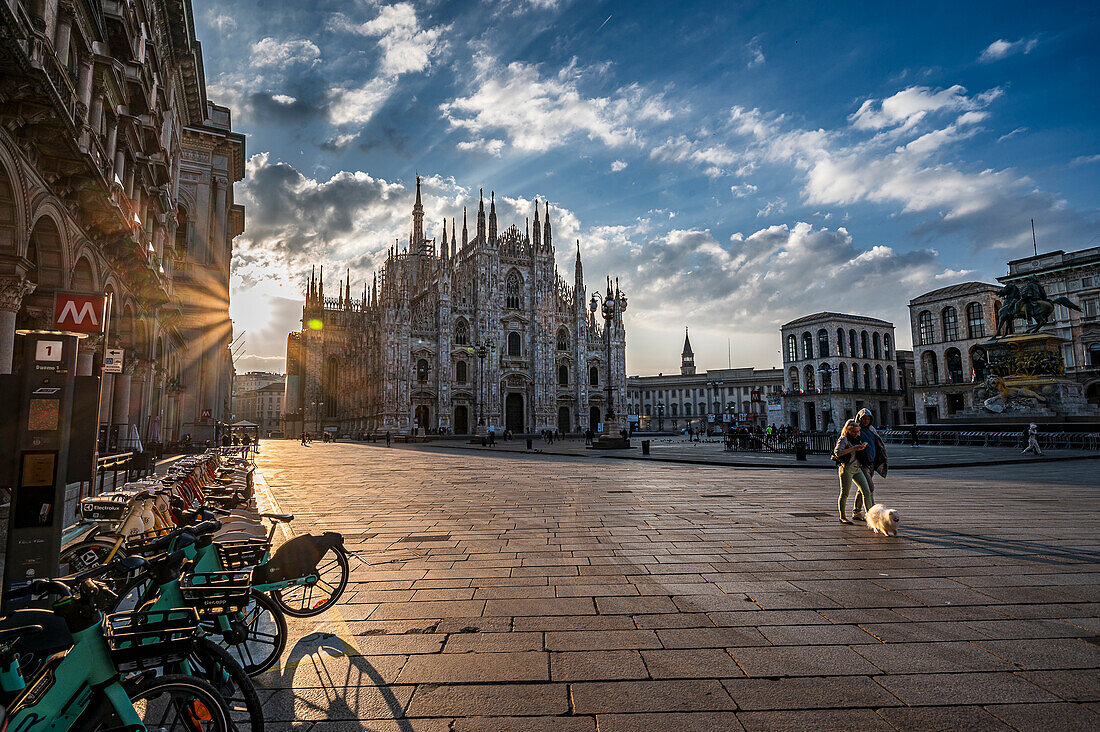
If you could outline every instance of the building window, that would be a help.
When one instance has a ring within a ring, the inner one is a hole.
[[[895,390],[894,383],[894,368],[891,366],[887,366],[886,371],[886,383],[887,389],[891,392]]]
[[[929,311],[922,311],[918,317],[918,336],[920,345],[929,345],[933,343],[934,339],[932,315]]]
[[[877,359],[882,359],[881,346],[881,334],[877,332],[874,333],[872,338],[873,342],[874,358]]]
[[[599,386],[599,371],[597,366],[591,366],[589,373],[589,380],[591,386]]]
[[[854,363],[851,366],[852,390],[859,390],[859,368],[858,364]]]
[[[844,346],[844,332],[841,328],[836,331],[837,343],[837,355],[841,356],[845,355]]]
[[[787,340],[787,362],[798,361],[797,344],[797,340],[794,334],[789,334]]]
[[[522,288],[522,280],[518,272],[513,270],[508,276],[506,283],[506,308],[513,309],[520,309],[522,306],[522,298],[521,294]]]
[[[814,368],[811,364],[805,367],[804,376],[806,387],[806,391],[811,392],[815,390],[815,385]]]
[[[692,404],[689,402],[684,404],[684,412],[685,416],[692,416]]]
[[[875,389],[878,391],[882,391],[884,386],[883,379],[883,370],[881,365],[876,365],[875,370]]]
[[[813,358],[813,341],[812,336],[808,333],[804,333],[802,339],[802,357],[805,361]]]
[[[559,366],[558,373],[558,382],[560,386],[568,386],[569,380],[569,374],[568,365],[563,364]]]
[[[865,364],[863,367],[863,378],[864,388],[870,392],[872,386],[871,377],[871,370],[869,364]]]
[[[1083,308],[1083,315],[1086,317],[1096,317],[1098,310],[1096,299],[1087,299],[1082,302]]]
[[[455,381],[458,383],[465,383],[467,380],[467,363],[464,361],[458,361],[455,365]]]
[[[670,404],[671,416],[676,418],[678,415],[678,404],[674,402]]]
[[[892,360],[892,349],[891,336],[887,334],[883,336],[884,354],[885,360]]]
[[[935,385],[939,383],[938,366],[935,353],[931,351],[926,351],[921,354],[922,383],[925,385]]]
[[[954,341],[958,339],[958,320],[956,308],[948,306],[941,312],[944,341]]]
[[[423,381],[427,381],[429,370],[429,365],[427,359],[419,359],[417,362],[416,371],[418,380]]]
[[[508,357],[522,357],[522,340],[520,334],[514,331],[508,334]]]
[[[857,342],[857,338],[856,334],[854,330],[849,330],[849,356],[854,358],[858,356]]]
[[[862,331],[860,335],[861,353],[862,358],[870,358],[870,353],[869,340],[867,331]]]
[[[1087,346],[1088,362],[1090,367],[1096,367],[1100,366],[1100,343],[1094,343]]]
[[[975,302],[969,304],[966,309],[967,320],[968,324],[968,336],[971,340],[985,337],[983,308],[980,303]]]
[[[565,351],[569,349],[569,333],[564,327],[557,332],[557,350]]]
[[[465,320],[459,320],[456,325],[455,330],[455,345],[468,345],[469,341],[469,327]]]
[[[800,390],[800,376],[797,367],[791,367],[788,373],[790,384],[789,388],[793,391],[796,391]],[[704,410],[703,404],[700,404],[700,414],[702,414]]]
[[[949,348],[944,354],[948,383],[954,384],[963,383],[963,372],[961,356],[959,349],[955,348]]]
[[[826,358],[829,354],[829,339],[827,331],[821,328],[818,333],[818,358]]]
[[[845,390],[847,387],[847,366],[843,363],[838,364],[839,385],[841,390]]]

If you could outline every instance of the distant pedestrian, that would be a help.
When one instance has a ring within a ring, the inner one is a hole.
[[[593,430],[589,428],[585,430],[585,445],[587,446],[592,444],[594,435]]]
[[[223,433],[221,437],[221,447],[230,447],[232,443],[230,435],[227,433]]]
[[[488,432],[488,443],[490,447],[495,446],[495,430],[491,428]]]
[[[873,505],[871,501],[870,490],[856,454],[868,446],[861,440],[859,423],[854,419],[849,419],[845,423],[834,449],[832,458],[837,465],[840,484],[840,493],[838,501],[840,523],[848,524],[853,523],[845,516],[846,504],[853,481],[857,484],[860,495],[856,502],[857,508],[861,503],[869,507]]]
[[[392,435],[390,431],[386,431],[385,440],[388,448],[391,444],[392,439]]]
[[[909,431],[910,443],[912,447],[919,447],[918,436],[918,431],[916,426],[914,424]]]
[[[1030,452],[1038,456],[1043,456],[1043,453],[1041,449],[1037,438],[1038,430],[1038,425],[1032,422],[1026,432],[1027,438],[1027,447],[1024,449],[1022,454],[1026,454]]]

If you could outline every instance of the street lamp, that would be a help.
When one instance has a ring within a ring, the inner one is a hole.
[[[817,370],[820,375],[820,383],[825,387],[828,407],[826,411],[826,417],[823,421],[823,431],[828,431],[828,428],[833,419],[833,406],[831,394],[832,390],[832,373],[839,373],[839,368],[828,364],[822,364]]]
[[[665,405],[661,402],[658,402],[656,406],[658,412],[659,422],[658,431],[663,431],[663,417]]]
[[[312,401],[311,404],[314,414],[316,428],[317,432],[321,432],[320,419],[320,415],[325,402]]]
[[[606,295],[602,294],[598,291],[594,292],[589,305],[593,316],[602,306],[602,315],[605,322],[604,334],[607,354],[607,365],[606,379],[607,400],[606,421],[610,427],[615,417],[613,401],[612,372],[612,351],[610,334],[612,324],[627,308],[627,297],[618,287],[617,278],[613,292],[610,276],[608,277]],[[605,430],[606,435],[610,430]]]
[[[478,387],[478,427],[484,426],[483,402],[484,361],[487,355],[492,351],[494,344],[492,339],[488,339],[485,343],[477,342],[473,347],[473,352],[479,358]]]

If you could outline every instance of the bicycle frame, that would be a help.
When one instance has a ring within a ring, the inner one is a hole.
[[[111,706],[124,726],[145,730],[146,729],[119,679],[119,673],[112,660],[103,636],[102,617],[94,625],[73,634],[75,645],[66,652],[57,654],[48,659],[34,679],[28,684],[10,706],[7,717],[0,727],[0,732],[30,732],[41,729],[69,729],[95,703],[105,702]],[[5,681],[12,682],[12,675],[5,674]]]

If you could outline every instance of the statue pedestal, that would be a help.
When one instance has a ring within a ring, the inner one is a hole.
[[[603,433],[591,444],[591,449],[625,449],[630,447],[630,442],[628,438],[624,439],[620,434],[620,422],[615,418],[605,419]]]
[[[1088,404],[1082,384],[1065,376],[1061,348],[1066,339],[1046,333],[1012,335],[991,340],[978,346],[985,354],[990,375],[974,389],[974,407],[956,414],[955,419],[986,418],[999,415],[1013,421],[1074,417],[1100,417],[1100,410]]]

